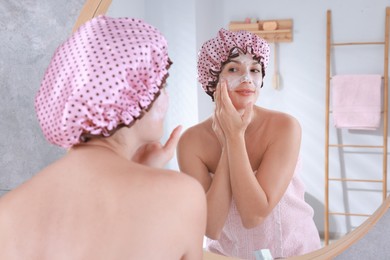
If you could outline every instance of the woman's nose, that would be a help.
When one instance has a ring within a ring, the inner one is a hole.
[[[249,75],[247,73],[242,77],[241,82],[246,82],[251,83],[252,81]]]

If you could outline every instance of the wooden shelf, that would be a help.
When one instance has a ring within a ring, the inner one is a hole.
[[[292,42],[292,31],[290,30],[275,30],[271,31],[253,31],[253,33],[263,38],[269,42]]]
[[[245,30],[253,33],[263,38],[269,42],[292,42],[293,37],[292,36],[292,26],[293,24],[292,19],[286,19],[284,20],[268,20],[258,21],[255,23],[249,23],[234,21],[229,24],[229,30],[234,31]],[[276,24],[276,30],[264,30],[263,26],[270,23]]]

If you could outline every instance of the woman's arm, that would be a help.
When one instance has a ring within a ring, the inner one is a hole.
[[[210,175],[209,170],[201,158],[200,154],[204,152],[202,146],[198,144],[201,142],[196,133],[192,133],[193,129],[191,129],[183,134],[179,142],[177,154],[179,166],[181,171],[193,177],[199,181],[203,187],[206,193],[207,203],[207,217],[206,236],[212,239],[218,239],[221,231],[224,225],[229,211],[231,200],[231,192],[228,168],[227,155],[225,150],[223,148],[213,179]]]
[[[238,138],[230,138],[228,147],[233,147],[232,149],[228,149],[230,174],[233,195],[244,226],[250,228],[259,225],[268,215],[280,200],[287,188],[293,176],[299,152],[301,135],[301,130],[298,122],[294,119],[283,116],[277,120],[282,122],[276,123],[272,136],[270,140],[259,167],[255,175],[252,171],[246,151],[245,142]]]
[[[246,130],[249,124],[253,120],[260,120],[252,114],[253,104],[248,104],[242,116],[235,109],[231,102],[226,88],[226,84],[222,83],[216,92],[216,103],[219,108],[217,115],[226,139],[226,144],[229,166],[230,178],[232,193],[234,199],[241,217],[243,225],[249,229],[261,223],[279,201],[290,183],[295,167],[299,151],[301,130],[297,121],[293,118],[283,114],[276,114],[269,117],[267,122],[269,128],[264,135],[263,139],[267,146],[262,157],[261,163],[257,171],[256,176],[253,172],[249,157],[254,154],[248,154],[245,139]],[[256,153],[259,151],[251,149],[250,153]]]

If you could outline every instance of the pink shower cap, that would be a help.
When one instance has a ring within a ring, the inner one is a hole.
[[[206,93],[210,91],[210,87],[214,87],[213,83],[215,83],[218,79],[219,72],[221,71],[222,67],[229,57],[233,48],[239,48],[246,53],[250,53],[257,57],[263,65],[265,70],[268,65],[270,53],[270,49],[269,45],[265,40],[254,34],[247,31],[238,31],[234,32],[223,29],[219,30],[217,37],[210,39],[203,44],[198,55],[198,79]]]
[[[52,143],[66,148],[87,140],[92,136],[111,136],[118,127],[129,126],[142,116],[159,94],[160,90],[168,75],[168,69],[171,63],[168,57],[166,40],[158,30],[150,25],[140,20],[128,18],[112,18],[101,15],[85,23],[67,40],[57,48],[47,70],[35,99],[35,108],[40,125],[47,140]]]

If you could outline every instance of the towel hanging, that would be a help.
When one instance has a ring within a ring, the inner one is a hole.
[[[332,78],[332,95],[333,117],[335,127],[340,128],[367,130],[374,130],[378,128],[380,124],[381,110],[381,88],[382,82],[381,75],[337,75]]]

